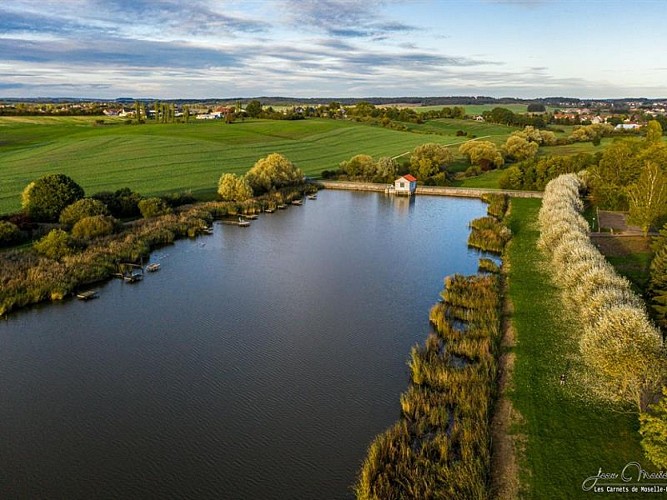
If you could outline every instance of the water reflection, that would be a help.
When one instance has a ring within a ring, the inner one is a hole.
[[[195,241],[182,241],[153,255],[162,267],[135,286],[112,281],[101,289],[99,299],[85,303],[75,301],[23,311],[0,323],[0,438],[0,484],[6,497],[93,498],[350,498],[350,487],[371,439],[399,417],[398,395],[407,387],[406,360],[410,347],[426,337],[429,307],[437,300],[445,274],[476,272],[478,253],[466,249],[467,221],[486,212],[480,201],[433,197],[401,198],[368,193],[322,192],[316,201],[260,217],[249,229],[216,225],[215,234]]]

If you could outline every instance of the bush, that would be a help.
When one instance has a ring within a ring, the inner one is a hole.
[[[125,218],[134,218],[141,214],[137,205],[142,198],[140,194],[132,191],[130,188],[123,188],[113,192],[105,191],[94,194],[92,198],[100,201],[106,205],[110,213],[115,217],[120,219]]]
[[[67,227],[72,227],[79,221],[84,218],[99,215],[108,215],[109,212],[105,204],[96,199],[90,198],[83,198],[68,206],[61,212],[59,219],[61,224]]]
[[[70,235],[64,231],[59,229],[52,230],[40,240],[33,245],[34,249],[40,254],[55,260],[59,260],[64,257],[74,253],[74,244]]]
[[[142,217],[147,218],[168,214],[173,211],[163,199],[156,197],[152,198],[143,199],[138,203],[138,207]]]
[[[14,244],[18,242],[21,238],[21,234],[18,226],[10,222],[6,221],[0,221],[0,246],[9,246]]]
[[[48,222],[57,220],[60,213],[65,207],[84,197],[84,192],[82,188],[68,176],[61,174],[51,174],[42,177],[31,183],[25,188],[22,194],[22,205],[25,211],[36,221],[46,221]]]
[[[85,217],[77,222],[72,229],[72,236],[81,239],[90,239],[101,236],[105,236],[113,233],[117,226],[117,221],[113,217],[105,215],[94,215],[96,216]]]

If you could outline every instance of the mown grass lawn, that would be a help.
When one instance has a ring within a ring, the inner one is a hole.
[[[593,493],[582,491],[582,482],[600,470],[618,473],[629,461],[637,461],[649,468],[639,445],[637,415],[623,413],[586,397],[586,389],[574,377],[578,360],[578,339],[580,333],[576,325],[569,322],[546,268],[546,260],[536,248],[538,234],[536,220],[541,200],[527,199],[512,199],[510,226],[514,234],[509,250],[509,296],[513,305],[512,320],[516,334],[514,377],[509,397],[519,415],[511,431],[519,436],[524,448],[520,458],[523,493],[524,498],[556,499],[589,498]],[[566,385],[559,385],[559,375],[567,370],[570,376]]]
[[[458,138],[402,132],[345,121],[320,119],[293,121],[248,120],[229,125],[219,122],[193,122],[189,124],[155,124],[133,125],[116,124],[96,126],[93,119],[51,119],[35,118],[0,118],[0,214],[20,209],[20,193],[29,182],[47,173],[63,173],[73,178],[90,194],[104,190],[114,190],[126,186],[145,195],[162,194],[186,189],[205,196],[215,192],[217,181],[223,172],[244,173],[260,158],[274,152],[283,153],[309,176],[318,177],[323,169],[336,169],[340,162],[360,153],[375,156],[396,156],[427,142],[449,144]]]

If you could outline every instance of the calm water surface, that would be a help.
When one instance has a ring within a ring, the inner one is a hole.
[[[214,235],[160,249],[151,256],[163,269],[133,286],[114,280],[101,288],[99,300],[48,305],[14,314],[0,324],[0,498],[275,498],[304,499],[349,498],[358,468],[373,437],[395,421],[399,414],[399,395],[407,386],[407,357],[411,346],[426,339],[429,308],[438,298],[445,274],[476,272],[478,254],[466,248],[469,221],[486,213],[481,201],[421,196],[414,200],[390,198],[378,194],[323,191],[317,201],[261,217],[247,229],[217,224]]]

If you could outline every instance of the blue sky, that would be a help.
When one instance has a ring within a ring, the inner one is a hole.
[[[267,96],[334,97],[479,95],[533,98],[551,96],[596,97],[667,97],[667,0],[232,0],[1,0],[0,5],[0,97],[70,96],[75,97],[195,98]]]

